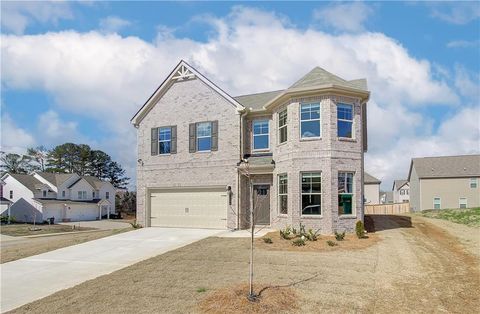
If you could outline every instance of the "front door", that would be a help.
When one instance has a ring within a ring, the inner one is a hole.
[[[254,202],[255,224],[260,225],[270,225],[270,185],[253,185],[254,194]]]

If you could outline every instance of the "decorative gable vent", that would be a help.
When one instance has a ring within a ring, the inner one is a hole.
[[[173,79],[181,80],[185,80],[189,79],[194,78],[195,75],[189,70],[186,66],[182,65],[177,72],[172,78]]]

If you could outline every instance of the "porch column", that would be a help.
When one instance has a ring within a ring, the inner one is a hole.
[[[108,205],[107,210],[107,219],[110,219],[110,207],[112,206]]]
[[[99,220],[103,219],[102,218],[102,206],[100,205],[98,205],[99,209]]]

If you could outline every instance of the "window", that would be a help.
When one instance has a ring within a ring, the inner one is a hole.
[[[338,137],[347,138],[353,138],[353,106],[346,104],[337,104],[337,133]]]
[[[9,195],[10,199],[13,199],[13,190],[10,190]]]
[[[282,110],[284,111],[279,112],[278,116],[279,126],[279,143],[283,143],[287,141],[287,109]]]
[[[253,150],[265,150],[269,148],[269,121],[267,120],[254,120],[252,124],[253,130]]]
[[[197,145],[197,151],[210,151],[211,149],[212,140],[211,135],[211,122],[204,122],[200,123],[197,123],[196,129]]]
[[[302,188],[302,215],[321,215],[321,173],[302,173],[301,190]]]
[[[320,137],[321,133],[320,128],[320,103],[314,103],[312,104],[302,104],[301,107],[300,120],[301,118],[301,138],[305,138]]]
[[[107,199],[109,199],[109,192],[106,192],[105,197]]]
[[[42,196],[45,197],[47,197],[47,191],[45,190],[42,191]]]
[[[466,209],[467,207],[467,198],[459,198],[459,208],[462,209]]]
[[[405,194],[405,190],[401,189],[400,191],[400,195],[404,195]]]
[[[338,172],[338,211],[339,215],[349,215],[353,214],[353,173],[349,172]]]
[[[434,209],[441,209],[441,198],[437,197],[436,196],[433,200],[433,205]]]
[[[95,191],[92,191],[92,197],[94,200],[95,196]]]
[[[171,127],[162,127],[158,129],[159,135],[159,154],[169,154],[171,151]]]
[[[62,193],[62,197],[65,197],[65,191],[63,189]]]
[[[471,178],[470,181],[470,188],[477,188],[477,179],[475,178]]]
[[[87,192],[85,191],[78,191],[78,199],[86,199],[87,197]]]
[[[281,214],[287,214],[288,212],[288,181],[287,174],[282,174],[278,176],[278,192],[279,212]]]

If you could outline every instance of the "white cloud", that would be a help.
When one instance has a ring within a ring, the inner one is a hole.
[[[1,20],[1,26],[5,29],[17,34],[22,34],[29,25],[35,22],[40,23],[51,23],[56,24],[61,19],[69,19],[73,18],[73,14],[71,10],[70,6],[67,2],[59,1],[2,1]]]
[[[36,140],[47,147],[50,147],[70,141],[73,139],[80,142],[85,142],[85,138],[78,132],[77,127],[77,123],[72,121],[62,121],[58,113],[52,110],[42,113],[38,118],[38,126],[37,124],[39,138]]]
[[[463,25],[468,23],[479,18],[480,16],[480,4],[476,1],[460,1],[450,2],[433,2],[426,4],[431,7],[431,16],[452,24]]]
[[[0,150],[3,151],[18,153],[24,153],[27,148],[34,146],[35,142],[34,138],[24,129],[20,127],[19,128],[7,113],[2,113],[1,118],[1,137]]]
[[[480,104],[480,74],[476,73],[472,73],[462,66],[458,64],[455,67],[455,86],[462,95],[472,100],[473,103]]]
[[[480,40],[474,40],[470,41],[464,40],[454,40],[447,43],[447,45],[448,48],[467,48],[478,47],[480,44]]]
[[[372,7],[362,2],[353,2],[351,3],[345,3],[329,5],[323,8],[316,9],[314,12],[314,18],[323,24],[330,26],[339,31],[354,32],[360,32],[365,29],[364,24],[373,13]]]
[[[455,149],[457,154],[468,151],[464,146],[452,145],[433,128],[433,121],[419,113],[419,108],[429,105],[460,105],[456,91],[441,79],[436,78],[437,66],[424,59],[416,59],[397,41],[381,33],[344,34],[335,36],[313,29],[301,30],[290,24],[286,19],[271,13],[250,8],[236,7],[227,17],[207,20],[214,28],[213,34],[205,43],[162,33],[153,43],[134,37],[123,37],[117,34],[97,32],[80,33],[69,31],[30,36],[1,35],[2,71],[3,87],[15,89],[42,89],[53,95],[56,105],[64,112],[85,116],[99,123],[111,135],[112,141],[100,142],[101,148],[128,167],[130,176],[134,177],[136,158],[132,147],[136,147],[135,131],[128,121],[162,81],[180,59],[185,59],[229,93],[233,95],[273,90],[287,87],[317,65],[346,79],[367,78],[372,95],[369,105],[369,151],[366,166],[373,166],[372,175],[383,176],[389,180],[400,174],[403,161],[418,153],[429,153],[428,149],[419,151],[418,145],[433,146],[436,153],[449,152]],[[460,112],[461,107],[450,107],[453,112]]]
[[[115,16],[108,16],[108,17],[101,19],[99,25],[101,30],[108,33],[116,33],[125,28],[132,25],[133,24],[129,21]]]

